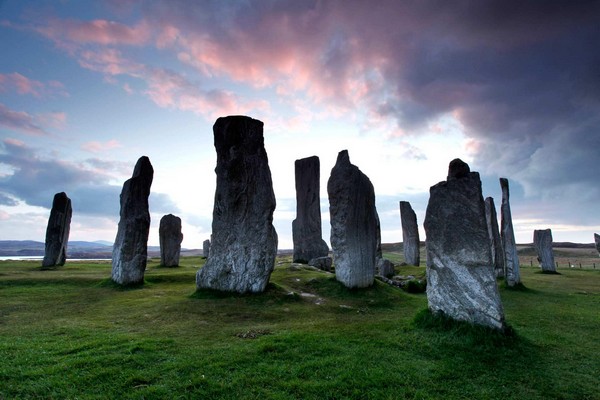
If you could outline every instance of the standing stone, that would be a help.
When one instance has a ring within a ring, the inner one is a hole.
[[[533,242],[538,256],[537,258],[543,272],[548,272],[552,273],[557,271],[556,270],[554,261],[554,257],[552,245],[553,241],[551,229],[547,229],[543,230],[534,230]]]
[[[498,223],[496,210],[493,198],[488,196],[485,200],[486,219],[488,231],[488,235],[490,239],[490,243],[494,268],[495,272],[497,278],[504,278],[504,258],[501,238],[500,236]]]
[[[480,178],[478,172],[470,172],[468,165],[457,158],[451,162],[447,180],[431,187],[424,225],[427,237],[427,294],[429,309],[435,313],[440,312],[454,319],[499,329],[505,329],[504,313],[496,282],[492,261]]]
[[[53,201],[46,232],[45,247],[45,254],[42,263],[42,267],[62,266],[65,262],[72,215],[72,210],[71,201],[64,192],[55,194]]]
[[[327,187],[330,205],[331,233],[331,242],[335,267],[336,279],[349,288],[369,287],[373,282],[378,253],[379,221],[375,204],[374,188],[370,180],[354,165],[350,163],[348,152],[344,150],[338,154],[337,161],[331,172]]]
[[[377,263],[377,272],[378,276],[389,278],[390,278],[395,274],[394,267],[394,266],[390,260],[382,258],[378,258]]]
[[[161,265],[167,267],[175,267],[179,265],[181,246],[183,238],[181,222],[180,218],[171,214],[161,217],[159,228],[159,239],[161,255]]]
[[[197,288],[209,288],[222,291],[243,293],[264,291],[274,268],[278,239],[272,223],[274,210],[276,205],[271,176],[264,144],[262,122],[245,116],[230,116],[217,119],[213,127],[215,148],[217,153],[217,165],[215,170],[217,178],[212,228],[212,240],[209,257],[204,267],[199,270],[196,277]]]
[[[203,243],[203,257],[208,259],[210,252],[211,243],[209,239],[205,239]]]
[[[312,258],[327,257],[329,249],[326,243],[322,238],[320,203],[320,165],[318,156],[313,156],[295,161],[295,176],[297,211],[297,217],[292,223],[292,229],[294,249],[293,254],[293,262],[300,263],[308,263]]]
[[[405,262],[409,265],[420,266],[420,244],[418,228],[416,215],[408,201],[400,201],[400,211],[403,240],[403,245]]]
[[[509,188],[508,179],[504,178],[500,178],[500,183],[502,191],[501,218],[501,234],[504,258],[505,278],[506,282],[509,287],[513,287],[521,283],[520,274],[520,268],[514,233],[509,198]]]
[[[595,246],[597,251],[600,257],[600,235],[599,235],[595,233],[594,234]]]
[[[143,283],[147,259],[147,244],[151,219],[149,211],[148,199],[153,178],[153,168],[148,157],[142,156],[137,162],[131,178],[124,183],[120,197],[120,218],[112,255],[112,281],[122,285],[133,285]]]

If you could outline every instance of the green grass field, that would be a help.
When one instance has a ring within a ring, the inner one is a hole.
[[[536,268],[522,267],[522,278],[526,290],[501,290],[507,320],[515,334],[507,336],[461,324],[431,320],[425,294],[411,294],[379,282],[366,290],[347,290],[335,281],[333,275],[290,263],[290,258],[280,257],[267,292],[257,295],[234,295],[195,290],[195,272],[204,263],[200,258],[183,258],[181,268],[160,268],[156,260],[149,263],[144,287],[124,290],[110,283],[110,262],[71,262],[55,270],[41,270],[38,262],[0,261],[0,399],[26,398],[249,399],[600,399],[600,270],[560,269],[560,275],[543,275]],[[399,274],[423,274],[425,267],[396,267]],[[387,254],[388,258],[399,260],[398,254]]]

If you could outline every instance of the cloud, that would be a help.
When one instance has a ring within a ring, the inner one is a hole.
[[[84,143],[81,147],[82,149],[93,153],[97,153],[112,150],[123,146],[121,144],[117,139],[112,139],[106,142],[92,141]]]
[[[7,165],[15,171],[10,175],[1,177],[2,196],[0,200],[4,200],[5,205],[10,198],[23,200],[28,205],[50,208],[55,193],[63,191],[72,199],[74,212],[90,215],[107,216],[119,216],[119,198],[122,187],[107,183],[114,179],[114,172],[123,168],[120,163],[111,166],[108,161],[98,162],[92,158],[89,163],[79,163],[43,158],[38,154],[38,150],[30,147],[20,141],[12,139],[6,139],[2,142],[4,151],[0,153],[0,163]],[[152,212],[176,212],[177,208],[169,196],[159,193],[151,193]],[[128,173],[130,176],[132,169],[131,165]]]
[[[38,98],[57,95],[68,96],[63,84],[55,80],[44,83],[43,82],[31,79],[19,73],[15,72],[8,74],[4,74],[0,73],[0,92],[12,91],[13,90],[22,95],[28,94]]]
[[[48,38],[60,43],[67,41],[82,43],[90,43],[104,45],[141,45],[147,42],[151,36],[151,30],[149,26],[143,22],[133,27],[128,26],[117,22],[100,19],[88,21],[81,21],[70,19],[62,19],[52,18],[46,24],[38,26],[35,29],[40,33]]]
[[[44,128],[40,126],[36,116],[34,116],[22,111],[15,111],[8,108],[4,104],[0,103],[0,127],[2,127],[14,131],[18,131],[30,135],[41,136],[50,134]]]

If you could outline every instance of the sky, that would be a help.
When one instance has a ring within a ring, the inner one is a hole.
[[[321,203],[324,239],[329,242],[330,226],[326,185],[339,151],[348,149],[351,162],[370,178],[375,189],[383,242],[402,242],[399,201],[410,201],[422,231],[430,187],[446,178],[449,161],[459,157],[480,173],[484,197],[493,196],[498,212],[501,201],[499,177],[509,178],[513,221],[517,243],[532,243],[533,230],[551,228],[555,241],[593,243],[593,233],[600,231],[600,1],[472,1],[322,0],[200,1],[172,0],[54,1],[0,0],[0,240],[43,240],[54,193],[65,191],[73,203],[70,240],[115,240],[119,213],[119,194],[140,156],[148,155],[155,170],[150,201],[152,225],[148,244],[157,246],[159,218],[172,212],[183,220],[184,248],[200,248],[211,232],[216,163],[212,127],[218,116],[246,115],[264,122],[264,138],[277,201],[274,219],[281,249],[292,248],[291,224],[296,215],[294,160],[317,155],[321,166]]]

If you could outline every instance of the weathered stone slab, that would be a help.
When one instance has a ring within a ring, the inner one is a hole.
[[[534,230],[534,234],[533,239],[534,246],[537,252],[538,261],[543,272],[556,272],[556,270],[552,245],[553,241],[551,229],[546,229],[544,230]]]
[[[332,170],[327,187],[330,205],[331,233],[331,243],[335,265],[336,279],[349,288],[369,287],[373,282],[378,252],[380,234],[379,229],[379,219],[376,211],[374,190],[371,181],[356,166],[350,163],[348,152],[344,150],[339,153],[336,164]]]
[[[599,235],[595,233],[594,234],[595,246],[597,251],[600,257],[600,235]]]
[[[264,144],[262,122],[245,116],[230,116],[217,119],[213,127],[215,148],[217,153],[217,165],[215,170],[217,178],[212,228],[212,239],[210,254],[204,267],[199,270],[196,277],[197,288],[208,288],[223,291],[243,293],[264,291],[274,268],[278,239],[272,223],[274,210],[276,205],[271,176]]]
[[[497,215],[493,197],[487,197],[485,200],[486,220],[487,224],[493,263],[495,272],[497,278],[504,278],[504,256],[498,223]]]
[[[211,243],[209,239],[205,239],[203,243],[203,257],[208,259],[210,252]]]
[[[378,276],[389,278],[390,278],[395,275],[394,266],[388,259],[381,258],[378,258],[376,267]]]
[[[308,265],[315,267],[324,271],[331,272],[332,266],[332,258],[327,256],[325,257],[320,257],[309,260]]]
[[[506,283],[509,287],[513,287],[521,283],[520,272],[520,267],[513,227],[511,211],[509,199],[509,186],[508,179],[504,178],[500,178],[500,183],[502,191],[501,218],[501,235],[503,248],[505,277]]]
[[[143,283],[147,260],[147,244],[151,220],[149,210],[148,199],[153,179],[153,168],[148,157],[142,156],[137,162],[131,178],[124,183],[120,197],[120,218],[112,255],[112,281],[122,285],[134,285]]]
[[[181,219],[173,214],[169,214],[161,217],[159,228],[159,238],[161,257],[161,265],[168,267],[175,267],[179,265],[181,245],[183,239]]]
[[[318,157],[313,156],[308,158],[300,159],[295,161],[295,178],[297,210],[297,217],[292,223],[293,245],[294,245],[293,256],[293,262],[302,263],[308,263],[312,258],[325,257],[328,255],[329,249],[326,243],[322,238],[321,216],[320,205],[320,163]]]
[[[54,195],[51,211],[47,226],[45,242],[45,254],[42,263],[42,267],[61,266],[65,264],[70,230],[70,224],[72,216],[72,210],[71,201],[63,191]]]
[[[401,221],[403,239],[403,248],[405,261],[408,265],[419,266],[420,264],[420,243],[419,234],[416,215],[408,201],[399,201]]]
[[[447,180],[431,187],[424,225],[427,237],[427,294],[429,309],[435,313],[440,312],[454,319],[504,330],[505,325],[503,308],[496,283],[492,260],[485,214],[485,207],[481,189],[481,181],[477,172],[470,172],[468,165],[458,159],[451,162]]]

